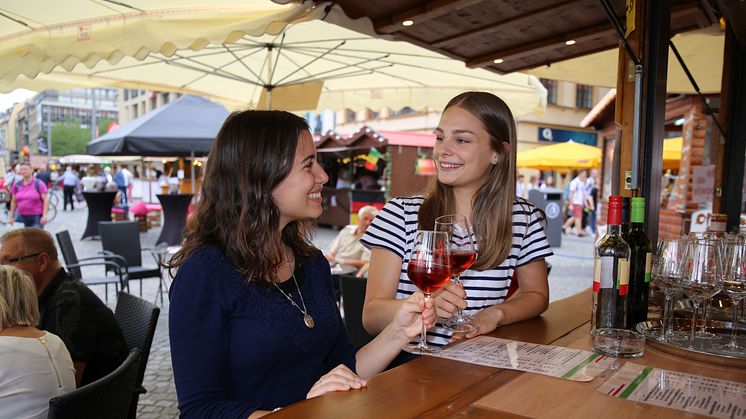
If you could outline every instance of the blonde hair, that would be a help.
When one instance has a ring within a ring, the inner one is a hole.
[[[38,325],[40,316],[38,306],[36,287],[31,277],[26,272],[7,265],[0,265],[0,330],[15,326],[30,326],[35,327]]]
[[[443,112],[453,106],[464,109],[480,120],[489,137],[491,148],[501,156],[496,165],[493,165],[483,182],[472,198],[472,222],[479,249],[478,257],[471,269],[484,270],[493,268],[501,264],[508,256],[511,249],[513,236],[512,225],[513,204],[516,198],[516,126],[510,109],[499,97],[486,92],[467,92],[454,97],[446,106]],[[437,177],[433,177],[427,188],[427,196],[420,209],[418,216],[419,229],[433,230],[435,217],[455,212],[455,199],[452,187],[439,182]]]

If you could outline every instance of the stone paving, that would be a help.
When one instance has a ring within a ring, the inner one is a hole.
[[[164,303],[157,301],[161,311],[143,384],[148,392],[139,398],[138,418],[167,418],[178,417],[177,402],[172,372],[168,334],[168,299],[164,297]],[[562,246],[553,250],[555,255],[548,259],[552,266],[550,277],[550,299],[555,300],[569,296],[591,286],[591,279],[593,267],[592,255],[593,243],[592,239],[572,236],[563,236]],[[80,240],[86,224],[87,210],[79,208],[73,211],[58,211],[56,219],[45,228],[53,234],[63,230],[69,231],[79,258],[95,255],[102,250],[100,241],[90,239]],[[314,239],[316,246],[325,249],[336,236],[336,231],[320,227]],[[153,302],[157,296],[158,280],[148,279],[143,282],[143,298]],[[157,227],[141,234],[142,248],[153,247],[161,229]],[[143,251],[143,262],[145,266],[156,266],[148,251]],[[131,292],[137,296],[140,291],[140,281],[133,281],[130,285]],[[95,267],[84,268],[83,275],[87,273],[100,275],[101,268]],[[114,292],[110,288],[108,305],[113,309],[116,303]],[[104,300],[103,287],[97,286],[92,289]]]

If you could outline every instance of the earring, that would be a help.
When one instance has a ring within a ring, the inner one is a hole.
[[[496,160],[495,160],[491,162],[491,165],[496,166],[497,162]]]

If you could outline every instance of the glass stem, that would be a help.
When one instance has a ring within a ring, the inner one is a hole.
[[[739,301],[737,300],[731,299],[733,304],[733,317],[731,337],[730,343],[727,345],[731,348],[738,348],[737,337],[738,323],[737,325],[738,319],[738,309]]]
[[[422,322],[421,339],[419,346],[420,349],[427,349],[428,347],[426,340],[427,337],[426,332],[426,327],[423,318]],[[425,303],[429,302],[431,298],[430,294],[426,292],[425,297]]]
[[[702,310],[703,310],[703,324],[700,329],[700,334],[702,334],[706,333],[707,325],[707,317],[708,307],[710,304],[711,299],[709,297],[704,303]]]
[[[690,348],[693,347],[693,343],[695,338],[696,326],[696,318],[698,309],[700,304],[694,303],[694,309],[692,315],[691,325],[690,332]]]
[[[662,337],[663,341],[667,341],[669,336],[671,333],[671,315],[673,299],[667,292],[665,295],[665,302],[664,307],[663,318]]]
[[[458,285],[459,283],[460,285],[460,275],[454,275],[453,278],[453,282]],[[463,317],[462,310],[460,309],[457,310],[456,318],[458,319],[462,319]]]

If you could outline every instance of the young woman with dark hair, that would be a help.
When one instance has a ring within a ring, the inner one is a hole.
[[[350,345],[333,294],[329,263],[310,241],[312,222],[322,213],[321,190],[328,177],[317,161],[315,148],[306,121],[292,114],[279,111],[244,111],[231,114],[224,123],[211,150],[203,182],[201,199],[187,225],[183,247],[170,262],[169,268],[178,268],[170,293],[169,327],[175,383],[182,417],[258,417],[276,408],[333,391],[343,391],[363,387],[367,378],[383,370],[409,340],[419,332],[423,320],[428,325],[436,321],[433,303],[425,304],[422,294],[415,294],[393,314],[389,325],[369,344],[357,350]]]
[[[545,236],[539,211],[531,203],[516,195],[516,129],[514,119],[507,105],[495,95],[483,92],[467,92],[455,97],[447,104],[436,131],[436,140],[433,152],[437,173],[430,183],[425,196],[393,198],[379,213],[360,241],[372,250],[363,317],[364,324],[369,333],[376,334],[389,322],[404,300],[417,289],[408,278],[406,271],[416,229],[432,229],[436,218],[448,214],[460,214],[466,217],[474,228],[478,257],[472,266],[460,276],[462,286],[451,283],[438,292],[435,299],[439,317],[448,319],[460,308],[467,315],[475,316],[478,327],[464,336],[456,336],[444,327],[438,326],[428,332],[428,342],[440,346],[455,338],[468,338],[493,331],[497,327],[537,316],[548,307],[547,271],[544,258],[552,254]],[[505,301],[514,271],[520,276],[520,287],[512,297]]]

